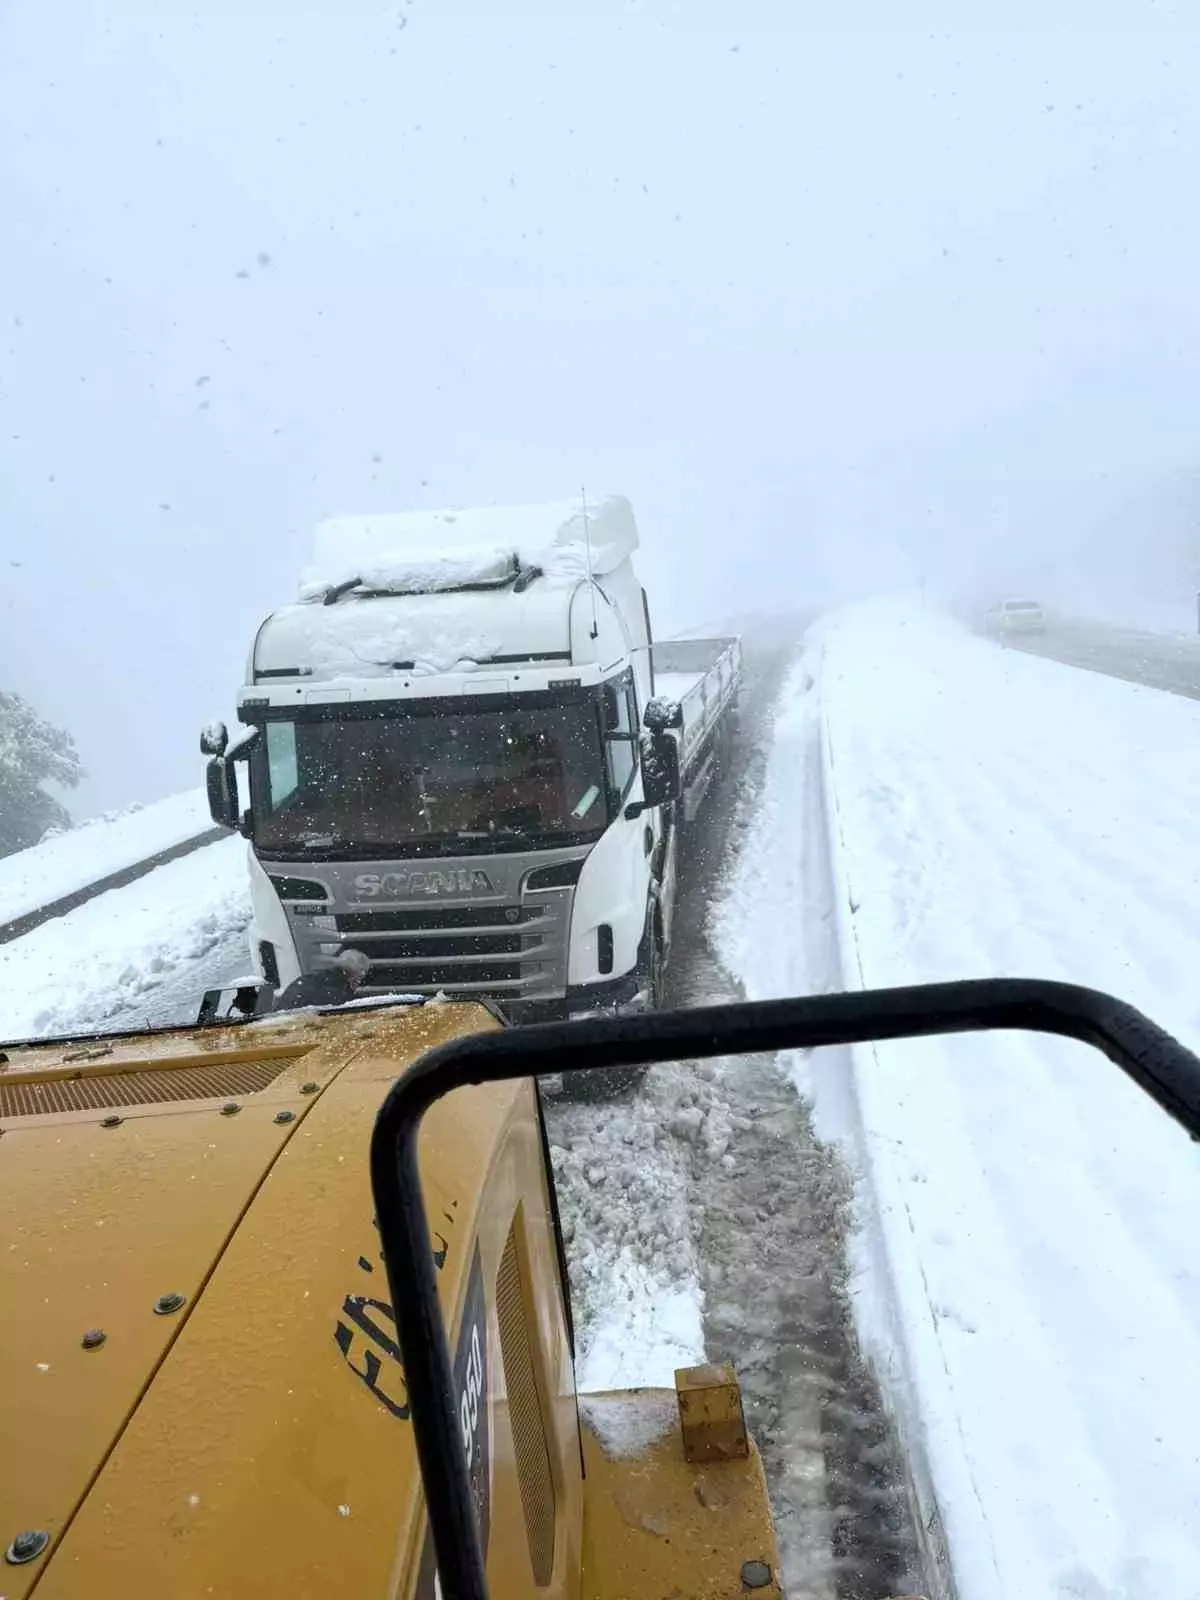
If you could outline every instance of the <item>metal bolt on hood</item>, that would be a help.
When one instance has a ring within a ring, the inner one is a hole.
[[[5,1552],[5,1561],[11,1565],[23,1565],[35,1559],[43,1552],[50,1542],[50,1534],[41,1530],[26,1530],[17,1534]]]

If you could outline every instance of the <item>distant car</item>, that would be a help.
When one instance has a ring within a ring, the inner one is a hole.
[[[1040,604],[1030,600],[1007,600],[997,606],[993,614],[996,625],[1000,632],[1008,634],[1038,632],[1044,631],[1046,624],[1045,614]]]

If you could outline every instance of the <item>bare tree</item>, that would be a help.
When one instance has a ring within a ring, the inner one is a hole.
[[[0,857],[37,843],[51,826],[70,826],[70,817],[63,803],[43,787],[48,783],[73,789],[84,773],[71,735],[41,718],[21,695],[0,690]]]

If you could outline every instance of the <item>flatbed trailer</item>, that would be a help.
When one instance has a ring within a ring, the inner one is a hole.
[[[734,636],[664,641],[651,647],[654,691],[658,699],[675,702],[680,708],[679,736],[683,821],[692,822],[714,775],[721,742],[718,735],[729,725],[723,719],[736,698],[740,680],[742,657],[741,640]]]

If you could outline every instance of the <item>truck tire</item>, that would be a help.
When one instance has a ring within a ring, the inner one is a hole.
[[[644,936],[636,970],[646,994],[645,1010],[655,1011],[663,1009],[663,974],[664,960],[662,936],[656,913]]]
[[[643,1066],[602,1068],[586,1073],[563,1074],[560,1096],[565,1101],[592,1103],[613,1099],[635,1088],[644,1078],[648,1068]]]
[[[574,1101],[592,1102],[614,1098],[636,1087],[645,1077],[649,1067],[639,1066],[603,1068],[587,1073],[563,1074],[561,1098]],[[656,925],[647,930],[636,970],[647,998],[645,1008],[651,1010],[661,1009],[663,997],[663,961],[661,936]]]

